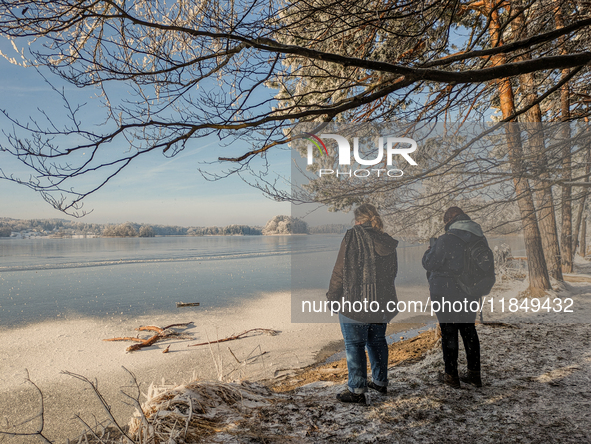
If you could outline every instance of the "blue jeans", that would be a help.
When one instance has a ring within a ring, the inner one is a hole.
[[[348,372],[348,387],[351,392],[358,394],[367,392],[367,361],[365,351],[366,346],[371,366],[372,379],[375,384],[381,386],[387,386],[388,348],[385,336],[387,324],[383,323],[379,324],[367,324],[354,321],[340,314],[339,317],[341,329],[344,338]]]

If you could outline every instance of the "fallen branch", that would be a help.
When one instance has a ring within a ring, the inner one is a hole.
[[[131,341],[142,342],[145,340],[137,337],[115,337],[117,338],[103,339],[103,341]]]
[[[250,329],[238,334],[229,337],[214,341],[209,341],[201,343],[193,344],[188,345],[188,347],[194,346],[198,346],[212,344],[224,342],[241,339],[245,337],[248,333],[253,332],[259,332],[268,334],[273,336],[279,333],[279,331],[270,329],[258,328],[253,328],[255,329]]]
[[[182,307],[200,306],[200,303],[191,303],[177,302],[176,304],[177,308]]]
[[[142,348],[147,347],[152,345],[160,339],[162,339],[167,336],[163,336],[159,334],[157,334],[139,343],[130,346],[126,348],[126,351],[129,352],[136,351]]]
[[[137,343],[126,348],[126,352],[130,352],[139,350],[142,348],[150,346],[157,342],[157,341],[174,337],[178,339],[192,339],[192,336],[182,334],[173,330],[169,330],[173,327],[186,327],[194,323],[192,321],[187,323],[171,324],[165,327],[151,326],[141,326],[134,330],[139,331],[153,331],[157,333],[149,338],[144,339],[137,337],[119,337],[107,339],[103,339],[103,341],[132,341]],[[164,352],[168,352],[168,349]]]
[[[158,333],[163,333],[164,331],[169,329],[173,327],[185,327],[190,325],[194,323],[192,322],[187,322],[189,323],[184,323],[172,324],[165,327],[151,326],[141,326],[138,328],[134,330],[139,331],[155,331]]]

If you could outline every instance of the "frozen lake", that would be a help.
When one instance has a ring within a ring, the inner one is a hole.
[[[26,239],[0,238],[0,328],[11,328],[26,324],[48,320],[70,319],[84,316],[99,317],[135,316],[153,313],[177,312],[176,302],[201,302],[200,310],[234,305],[240,301],[273,292],[288,292],[293,288],[326,291],[342,235],[285,236],[233,236],[125,238],[52,239],[48,238]],[[399,291],[407,287],[428,286],[420,262],[426,246],[401,243],[398,249],[399,269],[397,284]],[[524,255],[518,237],[508,241],[515,255]],[[500,244],[502,240],[491,240],[491,245]]]

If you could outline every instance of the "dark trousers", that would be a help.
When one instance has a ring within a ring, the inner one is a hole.
[[[442,338],[442,348],[445,367],[445,373],[456,376],[458,373],[458,354],[459,344],[458,333],[461,334],[466,354],[467,364],[468,370],[480,372],[480,347],[478,335],[474,323],[440,323]]]

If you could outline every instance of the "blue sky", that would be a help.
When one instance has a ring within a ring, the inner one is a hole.
[[[85,222],[116,223],[128,221],[144,223],[191,226],[225,225],[233,223],[255,225],[262,225],[276,214],[290,214],[290,205],[273,201],[263,196],[260,191],[247,185],[236,175],[214,182],[208,181],[198,172],[198,168],[205,168],[202,162],[216,157],[217,142],[213,139],[195,141],[174,158],[167,158],[159,153],[153,153],[131,165],[103,188],[85,200],[85,209],[94,211],[80,220]],[[61,106],[52,90],[33,69],[14,66],[0,57],[0,78],[1,108],[22,119],[41,108],[52,113],[52,106]],[[21,219],[44,218],[71,218],[53,208],[37,193],[25,187],[0,179],[0,216]],[[279,150],[270,156],[273,172],[287,178],[290,170],[290,153],[285,150]],[[100,112],[97,99],[92,98],[93,91],[76,89],[66,84],[66,93],[88,103],[85,112]],[[28,176],[25,170],[11,156],[0,152],[0,166],[7,174],[14,173]],[[7,118],[0,116],[0,127],[4,130],[11,129]],[[3,53],[11,54],[10,44],[5,41],[0,44]],[[223,167],[217,166],[219,172]]]

